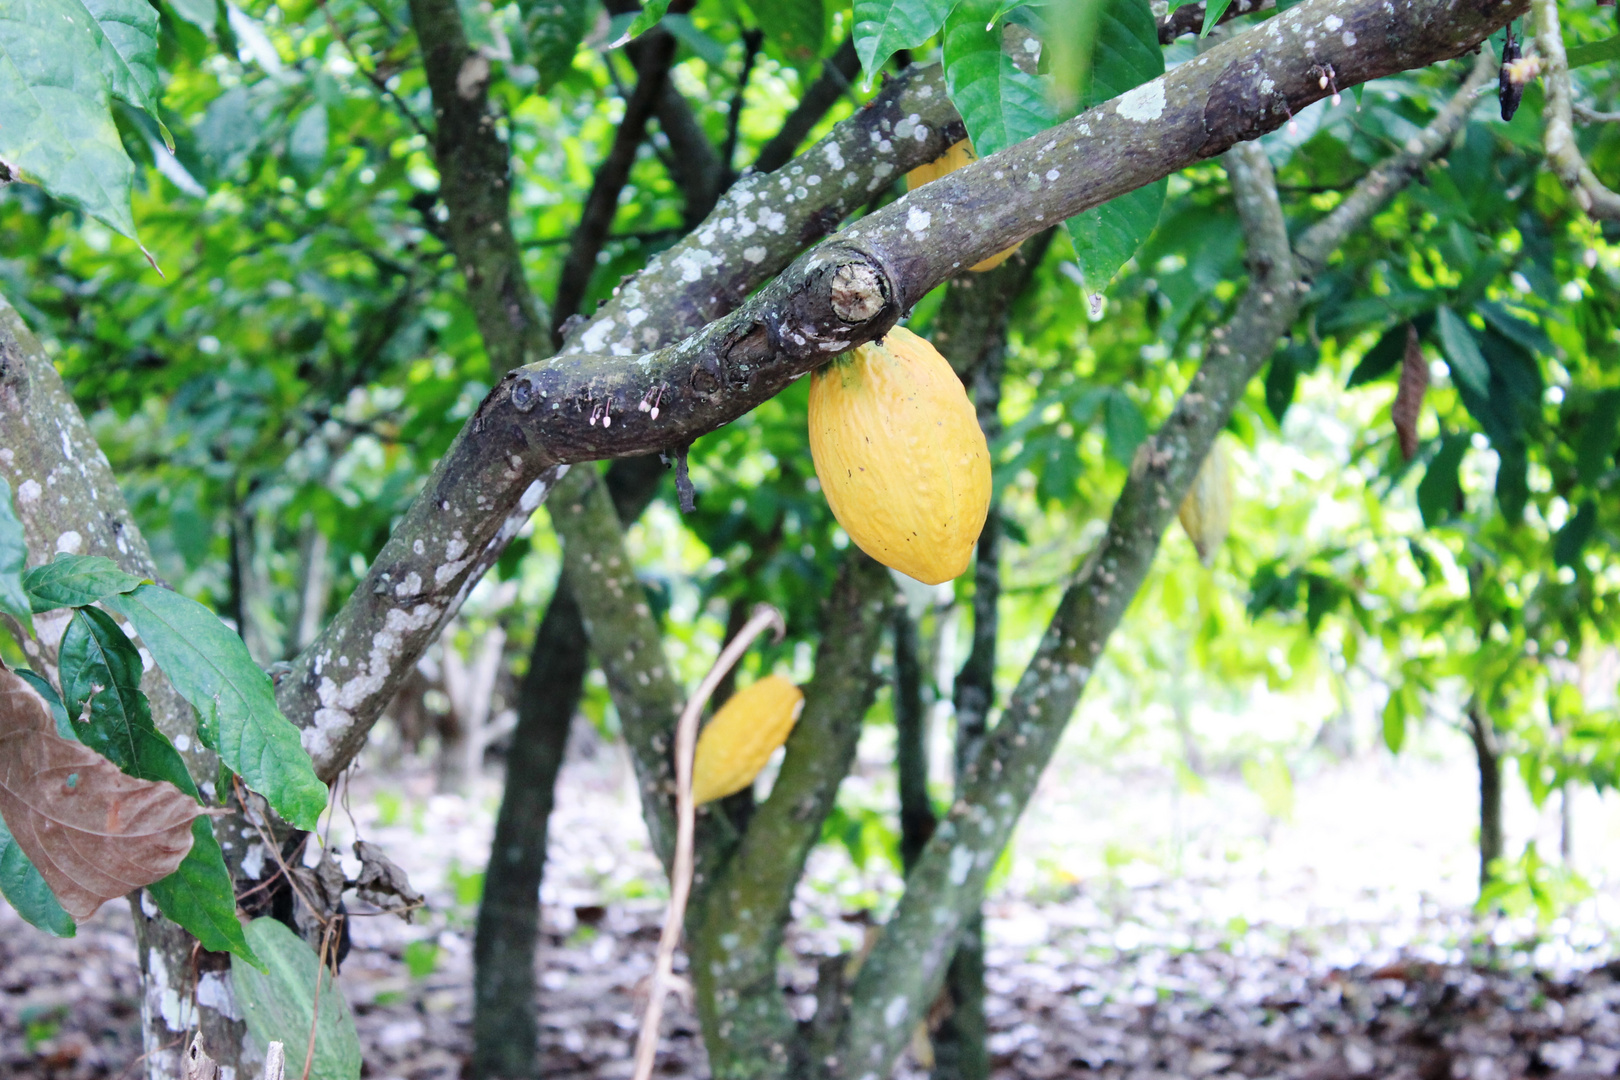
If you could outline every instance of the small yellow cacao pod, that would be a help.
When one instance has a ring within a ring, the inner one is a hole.
[[[1202,562],[1207,566],[1211,564],[1229,531],[1232,509],[1232,484],[1230,460],[1223,440],[1216,438],[1179,510],[1179,517],[1183,527],[1194,545]]]
[[[932,586],[955,578],[965,571],[987,516],[991,492],[991,469],[987,442],[960,379],[930,343],[903,327],[895,327],[880,341],[858,347],[814,372],[809,393],[809,438],[816,474],[834,515],[858,547],[883,564]]]
[[[750,785],[778,747],[784,744],[804,707],[803,691],[784,677],[772,675],[759,680],[731,696],[701,731],[695,750],[693,781],[694,804],[700,805],[732,794]]]
[[[969,141],[964,138],[949,148],[944,155],[932,162],[917,167],[907,173],[906,186],[908,191],[915,190],[921,186],[966,166],[977,159]],[[1000,265],[1018,251],[1021,244],[1015,245],[970,267],[971,271],[982,272],[990,270]]]

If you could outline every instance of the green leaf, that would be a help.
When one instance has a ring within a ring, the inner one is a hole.
[[[1511,524],[1517,524],[1523,520],[1524,511],[1529,498],[1528,457],[1524,443],[1519,439],[1492,442],[1498,454],[1498,468],[1495,491],[1499,506],[1506,520]]]
[[[84,723],[73,723],[77,739],[115,763],[123,772],[141,779],[167,781],[196,799],[199,793],[178,751],[153,724],[148,700],[139,688],[143,665],[136,648],[111,617],[96,608],[76,609],[62,638],[58,659],[68,714],[77,719],[89,702],[89,715]],[[263,965],[248,947],[236,914],[234,886],[208,817],[199,817],[192,823],[193,846],[176,871],[147,888],[164,914],[194,935],[210,951],[236,953],[252,964]]]
[[[1001,33],[985,29],[997,6],[995,0],[965,0],[954,8],[944,26],[944,63],[948,93],[961,114],[976,154],[985,157],[1031,136],[1050,126],[1055,118],[1040,78],[1021,72],[1001,48]]]
[[[1488,396],[1490,373],[1471,328],[1447,306],[1441,306],[1437,311],[1436,329],[1453,378],[1459,387],[1482,397]]]
[[[209,34],[214,33],[218,11],[218,6],[215,0],[164,0],[170,11],[181,19]]]
[[[1597,395],[1590,413],[1582,425],[1576,447],[1578,476],[1581,483],[1591,485],[1612,467],[1617,443],[1620,443],[1620,390],[1610,389]]]
[[[1146,420],[1136,403],[1124,391],[1116,390],[1108,395],[1104,413],[1104,424],[1107,437],[1107,447],[1109,455],[1122,464],[1129,465],[1141,443],[1146,439],[1148,431]]]
[[[0,477],[0,613],[8,614],[17,620],[30,637],[35,633],[31,616],[31,607],[24,581],[27,552],[26,539],[23,526],[14,512],[9,483]]]
[[[1403,359],[1407,337],[1407,324],[1400,323],[1385,332],[1376,344],[1365,353],[1349,377],[1345,388],[1350,389],[1375,380],[1398,367]]]
[[[1091,61],[1081,95],[1080,108],[1084,110],[1148,83],[1164,74],[1163,50],[1158,41],[1157,23],[1146,0],[1101,0]],[[1117,272],[1149,238],[1157,226],[1166,195],[1168,180],[1161,179],[1071,218],[1066,223],[1087,294],[1103,292]]]
[[[1442,524],[1456,514],[1460,495],[1458,472],[1462,458],[1470,444],[1470,436],[1463,434],[1445,436],[1438,450],[1430,461],[1417,493],[1419,507],[1425,527],[1432,528]]]
[[[538,77],[534,92],[544,94],[569,73],[575,56],[589,26],[593,0],[524,0],[519,5],[527,38],[529,62],[537,69]]]
[[[611,43],[610,48],[620,47],[648,30],[662,19],[669,6],[669,0],[647,0],[621,37]]]
[[[81,607],[98,603],[107,596],[128,592],[142,584],[143,579],[122,571],[111,559],[99,556],[58,555],[52,562],[30,570],[23,579],[34,613],[65,607]]]
[[[1264,392],[1267,409],[1280,426],[1295,396],[1298,376],[1298,371],[1289,356],[1282,350],[1277,350],[1269,363],[1264,385]]]
[[[195,936],[206,950],[228,953],[254,967],[264,969],[266,965],[249,944],[237,915],[234,885],[208,816],[200,816],[192,822],[193,845],[187,856],[173,873],[146,887],[163,914]]]
[[[93,35],[99,38],[102,68],[110,94],[142,109],[158,120],[157,102],[160,90],[157,58],[158,12],[148,0],[78,0],[78,5],[91,18]]]
[[[1597,42],[1571,46],[1567,48],[1566,54],[1568,67],[1572,69],[1600,62],[1620,59],[1620,35]]]
[[[897,50],[917,47],[940,31],[953,5],[951,0],[854,0],[854,32],[856,51],[869,85],[877,72]]]
[[[727,48],[698,27],[689,15],[667,14],[661,24],[681,43],[713,69],[719,70],[727,59]]]
[[[163,672],[199,713],[199,735],[220,754],[222,762],[268,800],[279,815],[298,828],[313,829],[326,802],[327,790],[315,775],[309,755],[301,745],[298,729],[279,712],[269,677],[254,664],[240,638],[201,604],[149,583],[126,595],[107,599],[107,606],[130,621]]]
[[[76,936],[76,926],[71,916],[64,910],[35,867],[14,841],[4,822],[0,819],[0,892],[22,918],[33,926],[57,937],[66,938]]]
[[[1217,25],[1231,3],[1231,0],[1210,0],[1206,6],[1206,15],[1200,33],[1200,37],[1206,36],[1213,27]]]
[[[1554,560],[1561,567],[1573,567],[1577,565],[1582,551],[1593,535],[1598,521],[1597,506],[1594,500],[1588,499],[1583,501],[1575,515],[1558,531],[1554,544]]]
[[[361,1067],[360,1045],[352,1014],[329,969],[321,966],[316,952],[300,937],[274,918],[265,917],[253,920],[246,928],[247,939],[254,952],[265,960],[268,968],[261,973],[236,957],[231,961],[234,993],[249,1030],[261,1046],[277,1040],[290,1048],[300,1048],[295,1055],[301,1058],[313,1024],[316,1033],[314,1058],[308,1075],[313,1080],[358,1080]],[[317,978],[319,982],[318,1018],[316,1004]]]
[[[59,736],[77,742],[78,736],[74,730],[62,701],[54,687],[42,676],[28,669],[17,669],[12,672],[31,686],[46,702],[50,708]]]
[[[1404,743],[1406,728],[1405,690],[1401,689],[1392,689],[1382,715],[1382,733],[1385,742],[1392,754],[1398,754]]]
[[[750,6],[765,37],[766,50],[774,58],[789,65],[802,68],[817,58],[822,48],[826,25],[826,14],[821,0],[755,0]]]
[[[103,69],[103,31],[79,0],[0,0],[0,86],[7,88],[0,95],[0,157],[20,178],[41,184],[52,196],[80,207],[126,237],[138,238],[129,202],[135,167],[125,152],[111,115],[109,88]]]
[[[327,111],[324,105],[316,103],[302,113],[294,124],[288,136],[287,151],[290,164],[298,175],[307,181],[312,181],[317,178],[326,161],[329,141],[329,128]]]

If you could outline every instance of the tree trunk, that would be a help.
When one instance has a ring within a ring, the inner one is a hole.
[[[522,1080],[538,1076],[535,959],[540,916],[539,895],[546,859],[549,815],[554,805],[555,784],[587,670],[587,635],[581,611],[568,579],[563,576],[537,631],[528,670],[519,688],[518,719],[507,761],[507,781],[496,823],[475,934],[474,963],[473,1077],[477,1080]],[[620,519],[627,523],[639,517],[656,492],[666,470],[655,456],[619,461],[607,471],[607,484]]]
[[[1479,773],[1480,808],[1479,815],[1480,830],[1479,841],[1480,858],[1479,881],[1482,892],[1492,879],[1492,863],[1503,855],[1503,799],[1500,749],[1493,726],[1477,702],[1468,712],[1470,737],[1474,745]]]
[[[908,870],[934,830],[935,817],[928,790],[928,719],[922,698],[922,667],[917,626],[902,596],[896,599],[893,620],[895,678],[893,690],[893,704],[896,729],[896,762],[900,809],[902,865]]]

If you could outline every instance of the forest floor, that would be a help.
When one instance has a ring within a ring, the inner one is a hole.
[[[1528,917],[1477,922],[1472,914],[1474,778],[1454,746],[1445,753],[1367,754],[1345,763],[1296,768],[1290,784],[1142,768],[1127,773],[1069,754],[1050,773],[987,902],[990,1042],[998,1080],[1090,1075],[1140,1078],[1225,1076],[1302,1078],[1591,1076],[1620,1074],[1620,963],[1612,963],[1620,913],[1620,874],[1602,858],[1620,858],[1620,806],[1592,797],[1576,804],[1577,860],[1595,894],[1543,927]],[[386,769],[375,763],[355,776],[327,841],[344,854],[355,832],[384,846],[429,897],[428,911],[409,926],[395,917],[357,918],[340,982],[356,1013],[370,1079],[455,1080],[469,1056],[471,932],[499,783],[490,776],[468,797],[435,793],[432,775],[419,765]],[[545,886],[540,974],[544,1076],[561,1078],[628,1077],[638,1006],[633,991],[650,970],[665,895],[638,821],[626,763],[615,748],[585,737],[564,770]],[[0,903],[0,1077],[48,1080],[137,1076],[139,989],[128,912],[111,903],[72,940],[54,941],[24,925]],[[816,959],[858,947],[865,925],[887,913],[900,884],[881,854],[857,868],[847,850],[883,846],[882,828],[861,830],[892,797],[880,738],[846,786],[849,844],[819,848],[800,894],[786,980],[795,1010],[809,1009]],[[706,1076],[691,1010],[672,1002],[659,1075]],[[1547,816],[1518,803],[1509,807],[1510,851],[1539,836],[1546,847]],[[909,1057],[896,1076],[924,1076]]]

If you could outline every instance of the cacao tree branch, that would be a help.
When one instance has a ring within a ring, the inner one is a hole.
[[[887,570],[851,546],[824,610],[813,678],[806,688],[804,709],[787,742],[782,766],[768,798],[758,807],[739,843],[717,872],[690,918],[693,975],[712,1070],[716,1076],[735,1075],[744,1062],[764,1063],[764,1075],[791,1075],[788,1062],[806,1067],[793,1018],[776,982],[777,960],[794,891],[841,782],[851,766],[862,723],[878,688],[870,664],[882,634],[892,586]]]
[[[1230,321],[1216,333],[1202,366],[1161,429],[1139,451],[1104,536],[1071,583],[994,732],[963,774],[954,805],[907,880],[906,892],[866,962],[852,992],[855,1004],[840,1040],[832,1075],[851,1077],[884,1072],[939,989],[957,930],[970,918],[990,870],[1009,837],[1110,635],[1147,573],[1160,538],[1213,442],[1255,373],[1262,367],[1296,314],[1304,286],[1296,271],[1314,268],[1455,138],[1492,63],[1488,55],[1477,61],[1461,89],[1413,144],[1362,180],[1338,208],[1300,236],[1298,258],[1290,248],[1269,162],[1256,144],[1236,146],[1225,158],[1249,244],[1250,283]]]
[[[1541,57],[1546,103],[1543,115],[1543,144],[1553,170],[1581,208],[1594,219],[1620,221],[1620,195],[1604,185],[1585,161],[1575,141],[1572,120],[1572,97],[1571,82],[1556,0],[1530,0],[1536,48]]]
[[[517,700],[518,720],[506,761],[507,781],[495,825],[474,940],[473,1076],[479,1080],[535,1076],[538,1070],[534,956],[539,933],[539,891],[546,862],[548,821],[553,805],[556,779],[588,667],[588,640],[581,610],[566,572],[562,574],[537,631]],[[606,484],[620,522],[627,524],[638,518],[654,496],[666,470],[657,457],[616,461],[607,471]]]
[[[609,233],[618,208],[619,196],[630,175],[638,151],[665,88],[667,76],[678,45],[673,35],[657,26],[638,39],[636,55],[637,83],[628,97],[608,155],[598,167],[560,275],[553,310],[553,345],[560,345],[563,338],[561,326],[579,310],[596,267],[598,255]]]
[[[526,457],[513,453],[514,428],[486,428],[480,422],[463,428],[359,586],[316,640],[277,681],[278,705],[301,727],[320,776],[330,781],[347,765],[408,672],[470,590],[543,500],[557,474],[548,468],[530,476]],[[806,178],[841,162],[856,179],[847,185],[816,185],[821,195],[771,209],[756,181],[744,180],[730,189],[697,235],[663,253],[572,336],[574,341],[627,333],[679,336],[679,330],[721,313],[869,197],[872,188],[940,154],[962,130],[936,65],[898,78],[867,108],[839,125],[796,163]],[[875,138],[913,114],[933,119],[943,116],[943,133],[931,126],[928,139],[893,139],[887,152],[875,150]],[[482,332],[504,336],[502,308],[497,304],[474,307]],[[525,324],[523,349],[540,356],[550,351],[550,340],[538,324]],[[504,270],[475,270],[481,280]],[[471,257],[498,255],[475,247]],[[447,0],[421,0],[442,7]],[[502,363],[492,348],[492,366]],[[700,245],[702,258],[689,254]]]
[[[762,148],[753,167],[758,173],[772,173],[787,163],[804,140],[841,96],[849,92],[853,81],[859,73],[860,66],[854,43],[854,36],[850,33],[831,58],[824,61],[821,73],[805,92],[780,129]]]
[[[500,137],[488,97],[491,62],[470,46],[455,0],[411,0],[411,12],[433,101],[435,153],[440,179],[439,190],[449,212],[448,235],[466,284],[468,302],[478,320],[492,369],[497,375],[550,354],[544,346],[547,312],[532,292],[523,273],[521,252],[510,227],[510,175],[508,146]]]
[[[109,464],[46,351],[7,300],[0,295],[0,476],[8,482],[17,514],[23,524],[30,567],[47,563],[59,552],[110,557],[126,572],[162,581],[148,545],[129,510]],[[130,896],[144,990],[149,1002],[175,1001],[173,1007],[146,1010],[147,1074],[153,1078],[179,1076],[182,1041],[189,1029],[200,1028],[210,1045],[220,1048],[219,1060],[231,1064],[246,1028],[242,1021],[192,997],[197,977],[190,965],[197,943],[190,934],[157,912],[138,891]],[[156,727],[185,751],[181,754],[201,791],[217,804],[226,793],[215,791],[219,760],[196,739],[194,712],[155,666],[141,678]],[[65,610],[34,616],[37,642],[21,636],[19,627],[4,618],[34,669],[54,676],[57,646],[70,612]],[[240,830],[222,819],[215,821],[216,836],[233,864],[242,855]]]
[[[852,992],[855,1004],[840,1039],[835,1076],[884,1075],[942,984],[960,930],[978,903],[987,876],[1010,835],[1103,649],[1149,569],[1161,534],[1172,518],[1203,457],[1297,310],[1298,297],[1286,229],[1268,162],[1259,147],[1251,143],[1235,147],[1225,158],[1249,239],[1250,284],[1233,317],[1163,426],[1140,449],[1104,537],[1068,589],[1001,719],[976,759],[965,768],[954,804],[907,879],[907,891],[861,970]]]

